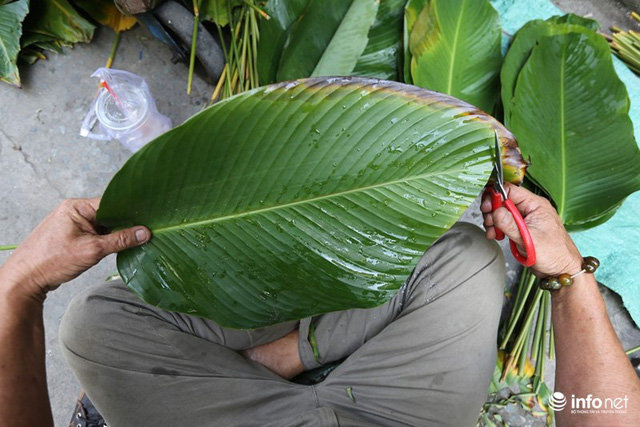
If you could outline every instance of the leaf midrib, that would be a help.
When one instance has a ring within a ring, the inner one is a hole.
[[[291,207],[315,202],[356,193],[364,192],[375,189],[418,180],[441,174],[454,174],[460,172],[464,172],[468,169],[453,169],[442,171],[431,172],[397,180],[380,183],[372,185],[329,194],[288,203],[233,214],[211,219],[189,222],[184,222],[179,224],[166,227],[152,229],[152,233],[156,234],[193,227],[201,225],[213,224],[230,220],[277,210],[286,209]]]
[[[558,214],[564,221],[564,214],[563,216],[566,200],[566,170],[567,172],[566,157],[565,112],[565,80],[564,76],[566,48],[565,48],[561,62],[560,71],[560,94],[559,98],[560,104],[560,150],[561,154],[560,158],[561,166],[561,194],[558,205],[559,210]]]
[[[458,41],[462,19],[465,10],[466,2],[465,0],[458,16],[458,21],[456,27],[453,44],[451,51],[451,59],[448,78],[448,83],[447,94],[451,94],[453,85],[453,74],[455,66],[457,50]]]

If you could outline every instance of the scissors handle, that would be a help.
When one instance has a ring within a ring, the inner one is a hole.
[[[536,254],[535,249],[531,235],[522,216],[516,206],[509,198],[503,201],[503,205],[512,215],[523,241],[526,253],[526,257],[520,253],[515,243],[510,239],[510,245],[512,253],[516,260],[526,267],[532,266],[536,261]]]
[[[486,198],[487,193],[490,197],[492,208],[492,212],[503,206],[503,199],[501,194],[496,190],[492,187],[486,187],[484,194]],[[504,239],[505,236],[503,232],[496,227],[495,226],[496,240],[500,241]]]
[[[484,196],[489,195],[492,203],[492,212],[504,206],[512,215],[522,238],[526,252],[526,256],[522,255],[519,251],[516,244],[510,239],[511,251],[516,260],[526,267],[532,266],[536,260],[536,254],[535,249],[531,235],[522,216],[513,202],[509,199],[504,200],[500,192],[492,187],[485,188]],[[503,240],[505,236],[501,230],[494,226],[496,234],[496,240]]]

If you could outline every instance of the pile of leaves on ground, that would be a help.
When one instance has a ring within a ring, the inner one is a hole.
[[[135,18],[122,15],[112,1],[108,0],[2,0],[0,4],[0,61],[0,80],[21,87],[18,63],[32,64],[39,59],[46,59],[45,52],[61,53],[64,46],[71,46],[76,43],[91,41],[97,24],[107,25],[117,32],[124,31],[134,26],[136,22]]]

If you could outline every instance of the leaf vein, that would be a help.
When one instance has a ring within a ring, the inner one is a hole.
[[[212,224],[243,217],[292,207],[329,199],[345,196],[351,194],[364,192],[380,188],[414,181],[423,179],[441,174],[453,174],[466,172],[466,169],[455,169],[457,170],[435,171],[426,173],[407,178],[400,179],[371,185],[310,198],[274,206],[246,211],[215,218],[189,222],[180,223],[180,224],[157,228],[152,230],[154,234],[162,233],[200,225]]]

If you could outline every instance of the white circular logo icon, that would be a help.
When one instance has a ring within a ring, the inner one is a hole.
[[[567,400],[565,396],[562,392],[554,392],[552,396],[549,399],[549,405],[555,412],[560,411],[564,409],[567,403]]]

